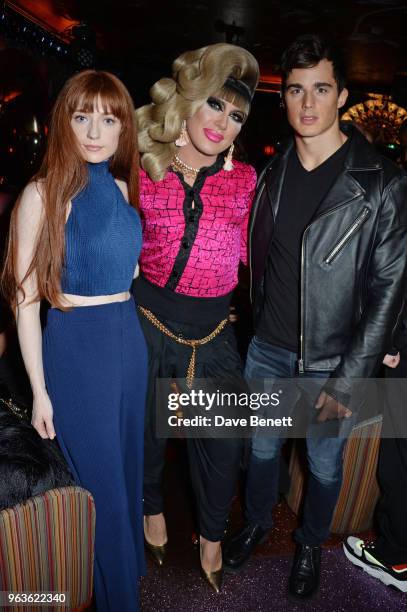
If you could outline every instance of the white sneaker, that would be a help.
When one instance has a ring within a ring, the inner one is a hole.
[[[403,592],[407,592],[407,563],[398,565],[387,565],[378,558],[375,549],[375,542],[365,542],[358,538],[351,536],[343,543],[343,549],[346,556],[353,564],[361,568],[370,575],[378,579],[387,585],[392,585]]]

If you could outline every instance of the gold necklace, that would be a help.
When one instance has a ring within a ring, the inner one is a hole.
[[[181,160],[176,154],[171,163],[172,168],[177,171],[178,171],[185,176],[191,178],[195,180],[200,170],[188,165]]]

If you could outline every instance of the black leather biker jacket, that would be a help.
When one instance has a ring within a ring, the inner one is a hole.
[[[299,366],[301,371],[331,371],[331,378],[368,378],[375,374],[389,345],[402,305],[407,263],[407,173],[379,154],[353,126],[341,126],[344,132],[353,132],[344,167],[318,209],[318,213],[303,233],[301,253],[300,355]],[[256,198],[253,204],[249,233],[249,257],[251,273],[251,293],[256,327],[264,302],[264,275],[290,150],[294,146],[293,140],[272,159],[259,178]]]

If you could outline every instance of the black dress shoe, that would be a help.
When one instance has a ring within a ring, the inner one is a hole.
[[[264,529],[257,525],[246,525],[224,546],[223,557],[224,570],[227,572],[236,572],[240,570],[247,561],[257,545],[265,540],[269,529]]]
[[[320,571],[321,551],[321,547],[314,547],[307,545],[297,544],[297,548],[294,559],[289,580],[289,597],[296,600],[305,600],[310,598],[315,594],[319,587]]]

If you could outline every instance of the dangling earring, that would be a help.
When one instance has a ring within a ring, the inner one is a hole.
[[[234,143],[232,143],[229,148],[228,152],[224,159],[224,163],[223,168],[225,171],[229,171],[233,170],[234,166],[233,165],[233,159]]]
[[[186,127],[186,123],[185,119],[182,123],[181,131],[179,137],[176,139],[175,144],[178,147],[182,147],[188,144],[189,140]]]

